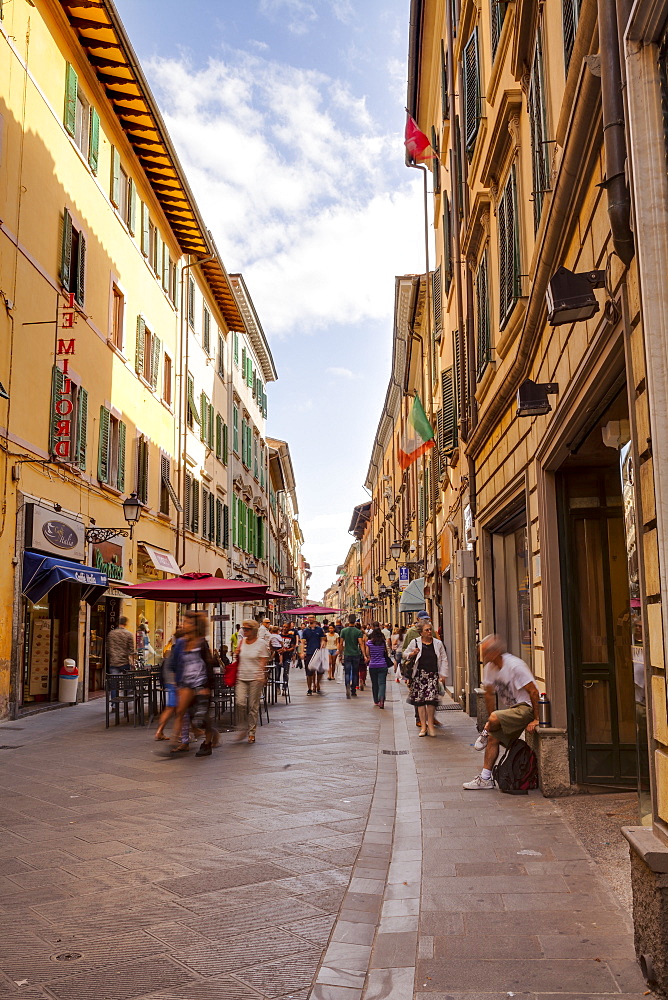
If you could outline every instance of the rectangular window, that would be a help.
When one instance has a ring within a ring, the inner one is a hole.
[[[500,306],[500,329],[504,328],[511,314],[519,294],[519,276],[520,272],[519,251],[519,237],[517,211],[516,178],[515,166],[513,163],[497,207],[497,217],[499,237],[499,284]]]
[[[178,271],[177,266],[170,256],[169,259],[169,287],[168,292],[171,302],[176,306],[178,298]]]
[[[84,157],[88,160],[90,141],[91,106],[83,94],[80,88],[77,88],[76,109],[76,120],[74,138],[76,143]]]
[[[441,189],[440,172],[440,148],[437,133],[435,127],[431,125],[431,143],[432,149],[435,154],[432,160],[433,190],[434,195],[439,194]]]
[[[239,364],[239,335],[235,330],[232,335],[233,337],[233,357],[234,363],[237,367]]]
[[[163,243],[162,248],[161,275],[161,282],[164,291],[169,294],[170,284],[170,258],[167,244]]]
[[[219,332],[218,334],[217,368],[217,373],[221,378],[225,378],[225,360],[224,356],[225,344],[225,339]]]
[[[494,60],[498,46],[504,22],[508,7],[508,3],[503,0],[490,0],[491,10],[491,31],[492,53],[492,60]]]
[[[52,371],[52,393],[50,414],[49,451],[52,456],[61,461],[75,466],[85,472],[86,466],[87,444],[87,418],[88,396],[87,390],[74,382],[55,364]]]
[[[151,387],[155,391],[158,385],[159,364],[161,351],[161,340],[148,329],[143,316],[138,316],[137,325],[136,355],[135,364],[136,371]]]
[[[223,522],[222,541],[222,545],[226,550],[229,546],[230,542],[230,525],[229,508],[227,504],[223,504]]]
[[[466,152],[471,157],[479,129],[481,115],[480,100],[481,96],[478,39],[477,28],[475,28],[463,49],[463,62],[462,73],[464,97],[465,137]]]
[[[210,494],[208,489],[202,484],[202,517],[201,521],[202,529],[202,537],[206,539],[209,533],[209,498]]]
[[[224,427],[223,419],[220,413],[217,413],[215,420],[215,457],[222,462],[223,450],[223,425]]]
[[[172,360],[165,352],[164,357],[163,380],[163,399],[166,404],[171,407],[172,403]]]
[[[64,123],[66,129],[74,140],[91,167],[93,173],[97,173],[99,154],[99,143],[100,123],[99,114],[88,102],[78,86],[78,76],[72,65],[67,62],[66,69]]]
[[[119,180],[119,190],[118,194],[119,198],[117,207],[121,219],[127,224],[129,212],[128,202],[129,186],[129,179],[125,170],[120,165]]]
[[[203,314],[202,341],[203,348],[207,355],[211,356],[211,315],[207,307],[204,305]]]
[[[156,226],[152,221],[149,221],[149,240],[148,261],[154,273],[157,273],[158,233]]]
[[[578,25],[581,0],[562,0],[563,35],[564,47],[565,72],[568,73]]]
[[[193,478],[191,484],[191,530],[195,533],[199,532],[200,514],[200,486],[199,481]]]
[[[136,187],[132,177],[129,177],[127,184],[127,209],[126,222],[130,233],[134,236],[137,230],[137,200]]]
[[[442,38],[440,43],[441,63],[441,103],[442,117],[444,121],[449,120],[450,115],[449,108],[448,81],[448,72],[447,57],[443,40]]]
[[[195,317],[195,280],[190,276],[188,283],[188,308],[187,312],[189,325],[194,329]]]
[[[239,410],[236,404],[233,408],[233,450],[234,454],[239,455]]]
[[[214,438],[214,409],[206,394],[203,391],[200,396],[200,421],[201,439],[209,449],[213,448]]]
[[[433,335],[435,341],[440,339],[442,331],[442,291],[441,268],[440,266],[432,272],[432,298],[433,320]]]
[[[531,134],[532,165],[534,230],[537,231],[541,217],[544,195],[550,188],[549,150],[547,135],[546,107],[542,47],[542,32],[539,26],[536,39],[527,104]]]
[[[241,448],[241,456],[243,464],[248,468],[250,467],[250,463],[248,460],[248,440],[250,429],[245,419],[242,419]]]
[[[256,435],[253,435],[252,444],[253,472],[254,478],[257,480],[259,477],[258,448],[258,439]]]
[[[223,501],[216,497],[215,502],[215,543],[218,547],[222,545],[223,531]]]
[[[149,487],[149,440],[143,435],[138,432],[137,437],[136,462],[136,492],[139,499],[143,505],[148,505]]]
[[[491,358],[489,293],[488,278],[488,252],[486,247],[479,261],[475,282],[475,318],[477,345],[477,362],[476,371],[478,380],[481,378]]]
[[[119,350],[123,350],[124,336],[124,312],[125,304],[124,297],[117,285],[113,283],[112,290],[111,325],[110,338],[115,347]]]
[[[150,225],[151,227],[149,208],[143,201],[141,204],[141,250],[143,255],[148,258],[150,249]]]
[[[444,289],[447,297],[451,286],[453,275],[452,234],[451,208],[447,192],[443,192],[443,269]]]
[[[440,435],[439,448],[444,454],[449,454],[457,446],[457,410],[456,401],[454,367],[450,367],[441,373],[442,395],[442,409],[440,413],[439,429]]]
[[[171,475],[171,462],[169,457],[161,453],[160,460],[160,503],[159,510],[161,514],[169,515],[170,511],[170,492],[167,484],[170,483]]]
[[[73,225],[72,217],[66,208],[64,209],[60,275],[62,287],[67,291],[74,294],[75,300],[82,308],[84,304],[85,291],[86,240],[82,232]]]

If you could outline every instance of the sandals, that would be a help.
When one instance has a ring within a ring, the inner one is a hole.
[[[173,754],[188,752],[190,748],[188,743],[181,743],[171,748],[170,753]]]
[[[248,737],[248,743],[250,744],[254,744],[255,742],[255,734],[249,734]]]
[[[156,734],[154,738],[156,741],[169,741],[170,738],[162,733],[160,733],[156,732]]]

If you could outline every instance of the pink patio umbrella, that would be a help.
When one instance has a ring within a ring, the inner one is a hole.
[[[173,579],[153,581],[134,585],[116,585],[116,589],[131,597],[185,604],[198,603],[227,603],[261,601],[265,600],[268,589],[267,585],[251,584],[238,580],[220,578],[204,573],[191,573]]]

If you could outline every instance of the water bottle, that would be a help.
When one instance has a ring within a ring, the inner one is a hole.
[[[550,700],[544,692],[539,695],[539,727],[551,727],[551,707]]]

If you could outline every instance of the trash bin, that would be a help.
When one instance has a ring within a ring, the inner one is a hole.
[[[77,691],[79,676],[78,668],[75,661],[70,658],[66,658],[63,662],[62,666],[59,672],[59,692],[58,701],[66,703],[76,703],[77,699]]]

